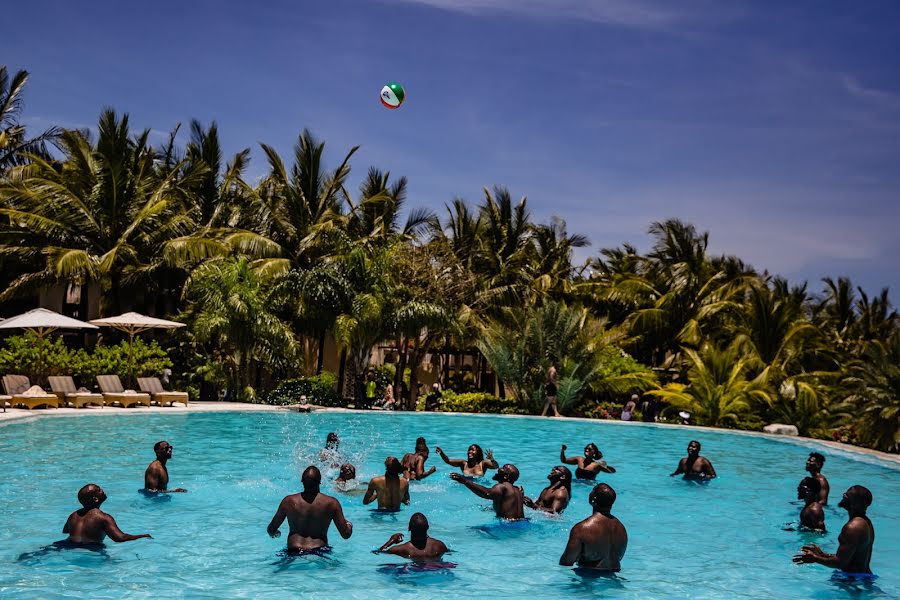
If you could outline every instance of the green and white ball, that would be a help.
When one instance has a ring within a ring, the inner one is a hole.
[[[405,89],[398,83],[394,82],[390,82],[383,87],[380,95],[382,104],[389,109],[395,109],[400,107],[403,103],[405,99]]]

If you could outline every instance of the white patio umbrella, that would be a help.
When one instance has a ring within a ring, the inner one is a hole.
[[[33,332],[39,338],[39,372],[36,374],[40,377],[43,373],[44,340],[49,334],[58,329],[97,329],[96,326],[58,313],[44,308],[37,308],[16,316],[0,321],[0,329],[25,329]]]
[[[171,329],[183,327],[186,324],[167,320],[151,317],[134,312],[129,312],[116,316],[92,320],[89,322],[95,325],[112,327],[122,331],[129,335],[129,375],[134,380],[133,340],[136,334],[152,329]]]

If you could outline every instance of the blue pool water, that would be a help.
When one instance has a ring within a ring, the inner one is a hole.
[[[900,587],[900,471],[878,460],[821,447],[832,488],[825,535],[784,531],[782,526],[797,519],[799,507],[793,498],[810,446],[741,435],[617,423],[427,414],[336,413],[268,413],[168,414],[49,418],[0,426],[0,598],[151,598],[279,598],[286,597],[397,598],[524,597],[743,598],[898,598]],[[463,457],[469,442],[493,449],[497,461],[517,464],[527,494],[537,496],[563,442],[575,453],[594,440],[619,472],[601,477],[619,493],[614,512],[628,528],[629,546],[618,578],[587,577],[557,564],[572,524],[590,515],[587,484],[575,484],[572,503],[560,519],[534,515],[528,527],[498,527],[488,504],[447,478],[451,470],[433,451],[438,444],[452,457]],[[377,514],[361,504],[361,496],[337,494],[355,528],[351,540],[344,540],[332,529],[333,552],[329,556],[286,559],[278,555],[287,537],[271,540],[264,531],[282,496],[299,490],[299,472],[316,459],[328,431],[339,432],[344,450],[365,479],[381,473],[384,457],[412,451],[416,436],[426,436],[438,473],[411,486],[412,505],[396,515]],[[843,490],[854,484],[865,484],[875,495],[870,514],[877,531],[872,568],[881,577],[867,585],[837,582],[824,566],[792,564],[790,557],[804,543],[815,542],[832,552],[845,514],[835,506]],[[76,491],[87,482],[100,483],[110,496],[104,507],[127,533],[151,533],[155,539],[108,545],[103,554],[77,550],[41,553],[39,549],[58,539],[67,515],[77,507]],[[405,531],[410,514],[423,511],[432,523],[431,532],[454,550],[446,558],[455,568],[417,570],[396,557],[371,553],[394,532]],[[174,444],[170,486],[184,486],[190,493],[151,499],[138,493],[155,442],[162,438]],[[667,477],[694,437],[703,443],[703,454],[712,460],[721,478],[705,486]]]

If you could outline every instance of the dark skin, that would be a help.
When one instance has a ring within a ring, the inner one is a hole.
[[[172,458],[173,447],[165,441],[156,451],[156,455],[157,459],[148,466],[145,472],[145,490],[160,493],[182,493],[188,490],[181,488],[167,489],[169,477],[166,465],[167,461]]]
[[[801,526],[811,530],[825,532],[825,516],[823,507],[818,501],[819,495],[801,482],[798,488],[798,499],[805,500],[805,505],[800,514],[800,518]]]
[[[866,513],[867,508],[861,498],[861,494],[850,488],[843,496],[838,506],[846,509],[848,513],[848,521],[842,529],[838,539],[839,545],[837,552],[833,554],[825,553],[819,546],[814,544],[803,546],[800,553],[792,558],[795,563],[815,563],[852,573],[871,573],[870,562],[875,535],[874,528]]]
[[[487,448],[485,460],[477,461],[477,453],[474,446],[470,446],[468,450],[466,460],[448,458],[440,447],[436,447],[436,450],[444,462],[452,466],[459,467],[465,475],[482,477],[488,469],[497,469],[499,465],[494,458],[491,450]]]
[[[303,492],[287,496],[283,499],[267,529],[270,536],[277,539],[281,534],[279,529],[284,520],[288,520],[290,530],[287,542],[287,550],[314,550],[328,545],[327,533],[332,521],[343,539],[349,539],[352,534],[352,525],[344,516],[340,503],[334,498],[319,492],[319,486],[315,485],[306,488]]]
[[[558,467],[554,467],[548,476],[551,484],[542,491],[536,501],[534,501],[527,497],[524,498],[525,505],[533,509],[542,511],[553,514],[561,513],[567,506],[570,500],[570,494],[565,485],[565,473]]]
[[[478,496],[482,498],[491,500],[497,517],[510,520],[519,520],[524,518],[524,495],[522,488],[512,485],[517,478],[518,474],[511,465],[503,465],[493,479],[499,482],[490,488],[485,487],[467,479],[459,473],[450,473],[450,479],[462,484]]]
[[[707,480],[717,477],[715,470],[709,460],[699,455],[700,447],[696,442],[691,442],[688,446],[687,450],[688,456],[681,459],[675,471],[669,475],[672,476],[683,474],[683,479]]]
[[[620,570],[620,564],[627,547],[627,533],[623,525],[611,512],[612,505],[599,499],[592,493],[589,501],[593,508],[593,514],[573,527],[568,542],[558,564],[564,566],[572,566],[577,562],[580,567],[613,572]]]
[[[100,510],[100,505],[108,498],[100,486],[89,486],[87,495],[82,501],[82,508],[74,512],[68,517],[62,532],[69,535],[67,541],[75,544],[86,545],[92,545],[101,544],[107,536],[113,541],[118,543],[145,538],[152,539],[152,535],[146,534],[134,535],[125,533],[120,529],[112,516]]]
[[[418,561],[438,559],[449,550],[443,542],[427,535],[428,528],[427,524],[417,526],[411,523],[409,529],[411,536],[410,541],[403,543],[404,535],[398,532],[392,535],[381,547],[379,551]]]
[[[385,475],[373,478],[369,483],[366,493],[363,499],[363,504],[368,505],[377,499],[379,510],[398,511],[402,504],[410,505],[409,488],[409,480],[401,477],[402,469],[395,457],[390,464],[386,460],[386,470]]]
[[[575,473],[576,479],[590,480],[594,480],[599,472],[610,473],[616,473],[615,468],[611,467],[604,461],[599,459],[595,454],[594,448],[590,445],[585,447],[583,456],[571,457],[566,457],[565,453],[567,449],[567,445],[563,444],[560,451],[560,459],[563,463],[577,466]]]
[[[425,478],[436,472],[436,467],[432,466],[427,472],[424,468],[425,462],[431,453],[426,449],[418,450],[414,453],[408,453],[403,456],[401,463],[404,470],[404,476],[410,480],[420,480]]]
[[[819,481],[820,487],[818,502],[823,505],[827,505],[828,497],[830,490],[830,486],[827,479],[821,473],[821,468],[818,462],[814,457],[810,456],[807,460],[805,468],[809,473]]]

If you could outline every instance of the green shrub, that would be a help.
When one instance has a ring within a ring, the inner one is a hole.
[[[487,393],[479,392],[473,392],[457,394],[449,390],[442,393],[441,412],[450,412],[490,413],[509,414],[526,414],[526,410],[520,408],[514,399],[502,399]],[[424,405],[424,396],[421,403]]]
[[[98,375],[118,375],[127,387],[126,379],[129,375],[129,345],[127,341],[123,341],[118,344],[110,346],[98,344],[85,362],[81,366],[78,374],[90,381]],[[170,368],[174,365],[164,350],[153,340],[148,343],[139,338],[135,338],[133,346],[133,354],[134,376],[138,377],[159,375],[165,368]]]
[[[320,375],[293,379],[282,382],[271,392],[261,399],[263,403],[275,405],[286,405],[300,403],[300,396],[306,396],[307,402],[317,405],[331,407],[344,406],[345,402],[336,393],[337,376],[332,373],[323,371]]]

